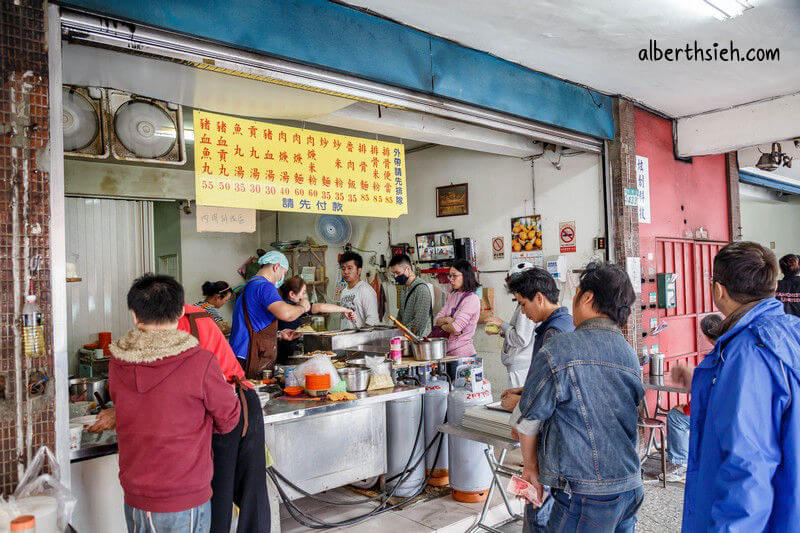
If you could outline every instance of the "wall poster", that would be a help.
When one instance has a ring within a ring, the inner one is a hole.
[[[512,250],[511,257],[512,263],[526,261],[534,262],[536,264],[541,264],[543,255],[541,217],[539,214],[533,216],[517,217],[511,219],[511,242]]]

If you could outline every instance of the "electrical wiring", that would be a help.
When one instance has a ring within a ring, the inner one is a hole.
[[[426,476],[418,491],[412,495],[390,506],[386,506],[398,488],[413,472],[424,459],[433,445],[437,445],[434,463],[438,460],[441,450],[442,434],[440,434],[426,446],[418,460],[411,465],[419,440],[422,425],[419,425],[411,455],[401,475],[401,479],[396,483],[389,494],[382,494],[369,499],[344,502],[335,502],[314,496],[301,489],[289,481],[272,466],[266,470],[274,482],[290,516],[302,525],[314,529],[325,529],[350,526],[360,523],[385,512],[401,507],[421,494],[432,475],[433,470]],[[282,486],[278,483],[278,477],[289,486],[305,496],[311,497],[316,500],[343,506],[348,505],[355,505],[383,498],[384,500],[374,509],[367,513],[339,522],[325,522],[307,514],[298,508],[287,496]],[[424,423],[424,402],[421,406],[421,424]]]
[[[308,515],[296,507],[293,503],[289,501],[287,496],[281,487],[276,484],[279,493],[285,504],[290,515],[299,523],[313,529],[325,529],[342,527],[354,525],[361,523],[373,517],[400,507],[404,505],[418,496],[422,493],[433,472],[430,472],[425,478],[422,483],[419,490],[410,496],[388,507],[384,507],[388,501],[394,494],[394,490],[388,495],[383,503],[368,513],[350,519],[345,521],[329,523],[320,520]],[[435,441],[437,444],[437,452],[433,461],[437,461],[441,450],[442,435],[440,433],[435,440],[431,442],[431,446]],[[425,458],[425,454],[406,472],[406,476],[410,475],[411,471]],[[406,479],[402,479],[395,487],[396,488]],[[269,468],[268,472],[272,476]]]
[[[421,401],[420,412],[420,422],[418,426],[411,454],[401,474],[408,472],[410,464],[416,451],[417,447],[424,423],[424,401]],[[338,503],[334,502],[312,495],[301,489],[292,483],[282,475],[278,473],[282,479],[294,489],[308,497],[326,503],[337,505]],[[384,495],[378,495],[360,503],[365,503],[372,500],[377,500]],[[395,493],[393,489],[392,494]]]

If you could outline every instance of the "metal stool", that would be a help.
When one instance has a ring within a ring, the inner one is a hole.
[[[656,446],[653,447],[660,452],[663,479],[662,484],[665,489],[667,476],[666,467],[666,448],[665,444],[666,424],[665,422],[655,418],[643,418],[637,423],[638,427],[651,430],[648,439],[648,443],[642,462],[649,458],[651,447],[653,440],[654,431],[659,431],[661,444],[660,449]]]

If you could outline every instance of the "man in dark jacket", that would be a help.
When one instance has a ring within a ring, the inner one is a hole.
[[[206,533],[210,526],[210,504],[213,469],[211,442],[212,432],[227,433],[234,429],[240,417],[240,406],[232,388],[226,383],[215,355],[199,347],[196,337],[177,329],[184,310],[182,286],[171,277],[147,274],[134,282],[128,294],[128,306],[132,312],[136,328],[111,345],[112,356],[109,368],[109,390],[116,409],[116,423],[119,454],[120,480],[125,495],[125,513],[129,531],[146,531]]]
[[[549,340],[560,333],[574,330],[573,319],[566,308],[558,305],[559,290],[552,275],[542,268],[532,268],[521,272],[508,280],[508,290],[515,298],[526,317],[532,321],[540,324],[536,327],[530,366],[526,379],[525,387],[508,389],[502,393],[501,400],[504,407],[514,412],[513,416],[519,416],[519,411],[516,409],[525,388],[533,385],[529,380],[536,367],[548,364],[538,354],[543,345]],[[549,520],[554,500],[547,494],[543,494],[542,506],[536,507],[529,503],[525,506],[525,533],[532,533],[543,530]]]
[[[690,533],[704,531],[797,531],[800,523],[800,456],[798,452],[800,437],[800,319],[785,313],[782,304],[774,298],[778,266],[772,252],[754,242],[735,242],[721,249],[714,260],[712,293],[716,305],[726,318],[716,330],[720,336],[714,348],[695,369],[693,375],[689,451],[683,514],[683,531]]]
[[[531,367],[519,406],[522,417],[517,426],[523,457],[523,478],[532,483],[542,497],[543,484],[551,488],[554,505],[544,531],[600,531],[633,532],[637,513],[644,497],[637,448],[638,405],[644,395],[636,352],[627,342],[620,329],[626,322],[637,299],[626,272],[617,266],[590,264],[581,276],[579,287],[573,300],[574,331],[552,336],[542,347]]]
[[[556,334],[574,330],[573,319],[567,308],[558,305],[558,301],[560,292],[552,275],[544,269],[536,267],[526,270],[510,278],[508,282],[508,290],[514,297],[526,317],[538,325],[535,330],[535,338],[532,350],[531,368],[538,353],[544,343]],[[512,411],[518,404],[524,387],[506,389],[501,396],[504,408]]]
[[[780,268],[784,276],[783,280],[778,281],[777,290],[775,297],[784,304],[785,313],[800,317],[800,257],[794,254],[790,254],[782,257],[779,262]]]

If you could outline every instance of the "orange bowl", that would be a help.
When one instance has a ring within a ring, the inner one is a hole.
[[[299,386],[293,386],[285,389],[284,390],[285,393],[290,396],[294,396],[298,395],[303,392],[303,387]]]

